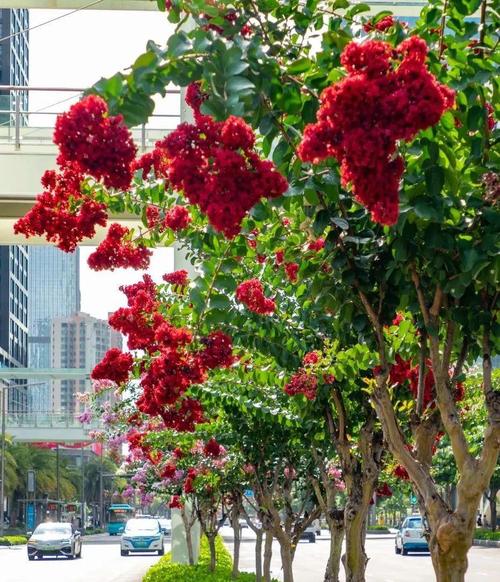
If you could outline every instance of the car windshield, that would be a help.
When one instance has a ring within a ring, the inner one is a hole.
[[[152,533],[158,532],[159,528],[158,521],[154,519],[135,519],[128,521],[125,528],[125,532],[128,533],[135,531],[146,531]]]
[[[58,534],[71,536],[71,526],[68,526],[60,524],[54,524],[49,523],[45,524],[42,524],[37,527],[34,532],[34,535],[53,533]]]
[[[412,518],[414,519],[410,519],[407,521],[406,528],[410,529],[414,529],[421,528],[422,526],[422,519],[420,518]]]

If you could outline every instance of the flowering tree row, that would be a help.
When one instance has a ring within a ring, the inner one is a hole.
[[[344,515],[348,545],[346,561],[347,580],[363,580],[366,564],[361,534],[369,501],[384,461],[382,437],[399,464],[399,475],[411,479],[429,524],[428,537],[437,580],[464,580],[478,502],[495,469],[500,445],[500,396],[491,379],[491,357],[498,352],[498,191],[495,104],[499,80],[495,77],[496,15],[487,1],[428,2],[413,29],[386,13],[367,15],[368,7],[340,0],[281,3],[273,0],[202,2],[159,2],[177,28],[164,49],[151,43],[127,73],[99,81],[88,96],[58,120],[54,138],[60,150],[59,170],[43,176],[44,191],[33,209],[15,225],[18,233],[43,235],[68,251],[121,211],[133,212],[143,224],[134,230],[115,223],[88,262],[94,269],[146,268],[153,247],[177,241],[199,274],[190,282],[185,271],[167,274],[161,286],[147,279],[124,289],[129,305],[112,315],[110,323],[127,336],[130,353],[109,352],[93,377],[123,383],[133,376],[140,382],[138,410],[177,430],[191,430],[207,416],[196,390],[209,390],[220,374],[255,374],[259,386],[267,372],[252,365],[253,356],[271,359],[271,383],[296,399],[336,447],[342,463],[349,500]],[[145,121],[153,108],[152,95],[164,93],[170,82],[184,87],[194,117],[158,142],[152,152],[138,158],[126,125]],[[471,448],[460,415],[464,374],[481,357],[483,401],[487,417],[481,453]],[[457,508],[451,509],[432,479],[433,452],[443,432],[448,435],[459,474]],[[285,568],[287,581],[292,579],[291,566]],[[318,468],[328,456],[318,455]]]

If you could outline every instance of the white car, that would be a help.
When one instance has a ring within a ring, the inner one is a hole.
[[[163,533],[166,535],[171,535],[172,525],[171,519],[163,518],[158,518],[158,522],[159,522]]]
[[[428,542],[424,535],[424,525],[422,517],[419,515],[413,515],[406,518],[396,533],[395,544],[395,553],[398,554],[407,555],[409,551],[418,552],[422,551],[427,552],[429,551]]]
[[[47,522],[39,525],[31,535],[27,542],[27,554],[30,561],[36,558],[41,559],[45,556],[56,557],[62,556],[70,559],[81,558],[82,552],[82,543],[81,536],[79,531],[73,531],[71,524],[59,522]]]
[[[159,556],[164,554],[164,536],[162,529],[158,520],[149,518],[133,518],[127,522],[121,538],[121,555],[125,556],[132,552],[157,552]]]

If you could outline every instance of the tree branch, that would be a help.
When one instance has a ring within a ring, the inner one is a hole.
[[[426,330],[422,330],[421,335],[420,342],[419,365],[418,385],[417,392],[417,401],[416,410],[417,416],[420,420],[423,412],[423,408],[425,385],[426,360],[427,352],[427,334]]]
[[[341,443],[345,443],[347,439],[346,428],[347,417],[344,402],[341,394],[338,388],[334,387],[332,390],[332,396],[333,400],[336,410],[338,418],[338,438]]]

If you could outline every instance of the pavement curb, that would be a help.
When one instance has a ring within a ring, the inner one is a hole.
[[[475,539],[473,541],[473,546],[478,546],[491,547],[500,548],[500,541],[491,540]]]

